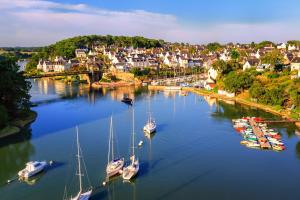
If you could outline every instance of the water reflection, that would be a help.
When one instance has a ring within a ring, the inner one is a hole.
[[[104,88],[94,89],[90,88],[87,84],[67,83],[61,81],[55,80],[48,78],[43,78],[41,79],[35,79],[31,81],[32,85],[31,94],[32,98],[31,101],[38,104],[58,102],[58,101],[69,100],[78,98],[82,97],[90,103],[95,103],[97,99],[104,96],[109,95],[112,100],[118,101],[122,100],[124,96],[128,96],[129,98],[136,99],[141,95],[149,93],[148,92],[147,88],[143,87],[132,86],[126,87],[120,87],[112,89],[110,88]],[[155,93],[151,94],[154,95]]]
[[[234,106],[225,102],[221,101],[217,101],[216,104],[216,109],[212,114],[213,117],[221,120],[223,119],[227,119],[229,120],[239,118],[246,116],[261,116],[262,118],[269,119],[279,119],[279,117],[277,117],[271,114],[272,113],[267,113],[259,109],[253,108],[248,106],[240,105],[242,104],[237,104]]]
[[[9,179],[11,179],[16,176],[17,172],[22,169],[24,168],[26,162],[27,163],[29,159],[30,161],[30,156],[34,154],[35,153],[35,149],[33,145],[32,145],[30,141],[31,135],[31,130],[27,129],[16,135],[12,137],[4,138],[0,140],[0,184],[5,182]]]
[[[300,159],[300,141],[298,141],[295,148],[296,154],[298,159]]]
[[[43,136],[64,129],[70,128],[79,124],[108,117],[113,113],[121,113],[127,111],[127,106],[122,103],[121,101],[125,95],[137,101],[143,100],[143,96],[147,94],[147,89],[138,87],[122,87],[113,89],[105,88],[93,89],[84,84],[68,84],[61,81],[56,81],[48,78],[46,79],[39,79],[31,81],[33,86],[31,90],[32,97],[32,101],[39,106],[32,108],[39,113],[36,121],[32,126],[35,131],[35,138]],[[74,117],[70,118],[70,116],[81,116],[79,117]]]

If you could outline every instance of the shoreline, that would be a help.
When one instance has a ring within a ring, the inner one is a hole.
[[[253,102],[248,101],[239,97],[229,97],[225,96],[203,89],[193,88],[189,88],[183,87],[182,90],[185,91],[190,92],[203,96],[207,96],[218,99],[224,100],[233,101],[240,104],[248,106],[257,108],[265,111],[278,116],[280,116],[284,119],[291,120],[293,119],[285,112],[278,111],[269,106]],[[155,86],[149,85],[148,88],[150,90],[164,90],[166,86]],[[295,125],[300,128],[300,122],[295,122]]]
[[[7,126],[1,129],[0,130],[0,139],[11,136],[15,135],[20,133],[22,129],[26,127],[28,125],[32,123],[36,120],[37,116],[37,114],[35,111],[31,110],[30,111],[27,117],[23,118],[18,118],[13,120],[9,122]]]
[[[104,88],[112,88],[119,87],[134,86],[135,84],[131,82],[123,82],[119,81],[121,82],[100,82],[102,83],[95,82],[91,84],[91,87],[95,89]]]

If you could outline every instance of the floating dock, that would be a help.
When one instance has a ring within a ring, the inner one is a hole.
[[[252,118],[249,121],[250,125],[252,126],[253,132],[255,134],[262,149],[272,149],[272,147],[268,140],[265,136],[262,130],[261,129],[258,125],[256,121]]]

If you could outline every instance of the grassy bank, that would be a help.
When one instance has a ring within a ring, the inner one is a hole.
[[[294,113],[292,113],[288,110],[283,108],[279,108],[276,106],[265,105],[260,103],[257,103],[252,101],[247,97],[243,96],[245,95],[241,95],[234,97],[229,97],[217,94],[212,91],[208,91],[204,89],[190,88],[184,88],[184,90],[185,90],[196,93],[200,95],[205,95],[216,98],[221,99],[234,101],[240,104],[246,105],[252,107],[258,108],[265,111],[282,117],[282,118],[291,120],[295,118]]]

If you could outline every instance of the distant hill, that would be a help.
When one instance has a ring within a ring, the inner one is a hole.
[[[82,48],[92,48],[93,46],[100,45],[122,47],[128,47],[141,48],[146,47],[144,48],[161,47],[166,43],[162,40],[150,39],[139,36],[130,37],[128,36],[114,36],[108,35],[104,36],[98,35],[89,35],[87,36],[79,36],[66,39],[56,42],[56,43],[39,49],[38,53],[33,55],[30,60],[26,68],[30,70],[35,68],[41,58],[48,59],[49,57],[62,56],[68,59],[75,57],[75,49]]]
[[[118,47],[129,47],[131,46],[135,48],[140,47],[150,48],[155,47],[160,47],[164,44],[163,40],[150,39],[138,36],[133,37],[123,36],[114,36],[108,35],[104,36],[98,35],[90,35],[86,36],[79,36],[62,40],[55,43],[49,46],[43,48],[42,51],[48,56],[54,56],[59,55],[67,58],[71,58],[75,56],[75,49],[80,48],[92,48],[92,46],[101,45],[110,46],[112,45]]]

